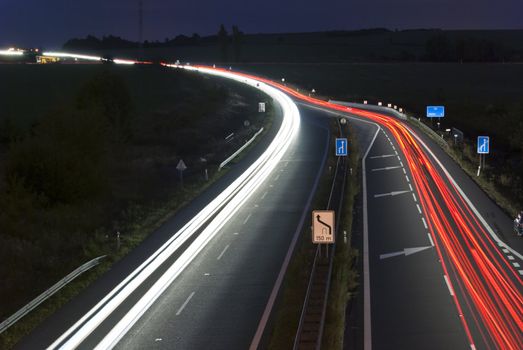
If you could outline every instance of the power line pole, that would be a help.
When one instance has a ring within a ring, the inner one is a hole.
[[[143,45],[143,1],[141,0],[139,0],[139,44],[141,48]]]

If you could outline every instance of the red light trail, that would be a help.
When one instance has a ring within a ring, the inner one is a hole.
[[[439,170],[414,136],[414,131],[398,119],[369,111],[337,105],[301,94],[288,87],[270,80],[246,74],[235,72],[236,74],[255,79],[278,88],[298,99],[313,105],[345,113],[349,113],[372,121],[387,129],[394,137],[406,159],[423,209],[428,219],[428,228],[433,240],[444,273],[448,278],[452,289],[456,291],[454,284],[459,287],[461,298],[455,291],[452,296],[471,348],[475,348],[478,333],[487,348],[506,349],[521,349],[523,345],[523,296],[522,291],[523,281],[503,255],[496,244],[453,183],[443,171]],[[470,320],[473,320],[476,332],[471,331]],[[463,301],[467,307],[464,311],[462,306]]]

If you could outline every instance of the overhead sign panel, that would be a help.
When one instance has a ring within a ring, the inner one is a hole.
[[[426,116],[429,118],[440,118],[445,116],[445,107],[443,106],[427,106],[426,109]]]
[[[315,210],[312,214],[312,229],[313,227],[312,237],[313,243],[328,244],[334,243],[335,237],[334,226],[335,228],[335,212],[331,210]]]

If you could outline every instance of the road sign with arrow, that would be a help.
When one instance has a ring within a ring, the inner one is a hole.
[[[312,237],[313,243],[328,244],[334,243],[335,237],[334,227],[335,223],[335,212],[331,210],[315,210],[312,214],[312,230],[313,228]]]

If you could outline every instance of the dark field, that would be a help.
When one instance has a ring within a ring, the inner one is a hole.
[[[266,99],[253,89],[246,89],[238,84],[159,67],[124,67],[93,65],[38,66],[34,65],[0,65],[0,200],[0,299],[11,301],[0,305],[0,320],[4,319],[80,265],[97,256],[108,255],[104,269],[135,246],[182,205],[191,199],[210,183],[204,180],[204,169],[208,168],[210,179],[217,179],[217,165],[237,149],[242,142],[268,123],[272,108],[269,102],[265,116],[257,112],[258,102]],[[0,348],[8,348],[55,308],[77,292],[103,270],[98,270],[81,278],[0,336]],[[182,157],[188,167],[184,174],[184,188],[180,186],[176,165]],[[121,232],[121,247],[115,248],[115,232]],[[223,139],[233,131],[237,136],[229,143]],[[250,121],[250,127],[243,126],[245,119]]]

